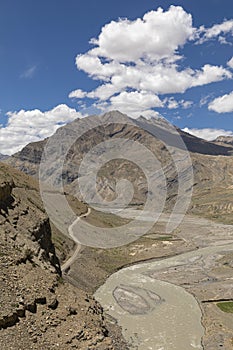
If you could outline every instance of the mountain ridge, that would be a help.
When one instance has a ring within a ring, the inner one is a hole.
[[[219,140],[217,139],[212,142],[207,141],[190,134],[176,127],[174,127],[181,136],[189,152],[198,153],[212,155],[229,155],[233,154],[233,147],[228,147],[224,144],[218,144]],[[15,161],[28,161],[35,164],[39,163],[41,159],[42,153],[42,149],[45,145],[48,139],[48,138],[43,140],[35,142],[30,143],[21,149],[22,150],[12,155],[8,161],[9,163],[16,167],[25,172],[29,171],[30,176],[35,174],[33,169],[29,170],[23,168],[23,163],[21,169],[19,164],[15,163]],[[141,116],[137,119],[133,119],[124,114],[117,111],[110,111],[98,117],[104,121],[104,122],[108,123],[112,115],[117,114],[120,123],[130,120],[137,124],[142,128],[151,133],[150,127],[156,126],[158,129],[160,128],[166,131],[166,127],[169,128],[171,124],[164,119],[160,118],[147,119]],[[73,121],[57,129],[55,134],[60,133],[62,129],[67,133],[65,136],[69,137],[69,133],[72,132],[72,125],[78,124],[80,122],[80,118],[78,118]],[[28,157],[29,152],[30,148],[33,150],[33,154]],[[97,116],[93,115],[85,118],[87,120]],[[169,131],[171,132],[171,127]]]
[[[126,139],[139,142],[149,149],[160,163],[167,181],[167,208],[171,210],[176,200],[179,186],[177,170],[172,157],[172,149],[180,151],[179,148],[191,157],[194,175],[193,192],[193,204],[190,209],[200,214],[204,208],[211,216],[222,212],[222,207],[231,207],[230,201],[225,202],[219,190],[224,189],[227,193],[231,191],[230,187],[232,182],[233,146],[226,144],[206,141],[189,134],[171,125],[165,119],[154,119],[148,120],[142,117],[136,120],[131,119],[126,115],[117,111],[113,111],[100,116],[92,116],[82,119],[78,119],[58,129],[52,137],[64,156],[68,146],[69,148],[61,176],[60,168],[56,168],[56,164],[48,163],[48,171],[54,184],[63,182],[66,191],[72,194],[78,192],[79,165],[86,154],[98,144],[104,141],[112,141],[117,142],[118,139]],[[116,197],[115,185],[115,179],[129,178],[134,187],[135,192],[132,204],[142,204],[146,199],[148,190],[146,180],[141,170],[125,160],[117,160],[108,164],[101,168],[97,181],[97,187],[103,197],[111,201]],[[38,176],[40,163],[44,148],[51,138],[45,140],[29,144],[16,154],[5,161],[30,175]],[[208,196],[204,194],[216,192],[216,206],[208,203]],[[76,130],[82,135],[77,141],[75,138]],[[69,142],[71,138],[75,140],[70,147]],[[50,152],[56,152],[56,148],[51,148]],[[185,170],[184,168],[182,177],[185,178]],[[114,125],[111,120],[116,120]],[[221,164],[220,169],[217,164]]]

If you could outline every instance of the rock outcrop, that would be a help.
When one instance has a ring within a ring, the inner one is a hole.
[[[61,276],[60,264],[55,251],[51,236],[51,227],[40,198],[37,182],[30,177],[0,162],[0,279],[1,283],[0,304],[0,349],[13,350],[25,349],[42,350],[58,349],[66,350],[77,348],[82,350],[87,349],[113,349],[117,350],[128,349],[121,339],[121,334],[118,328],[113,335],[105,321],[102,308],[94,299],[83,291],[65,282]]]
[[[24,262],[31,259],[34,263],[43,268],[60,273],[60,265],[55,253],[55,249],[51,239],[51,230],[49,220],[44,210],[39,194],[36,182],[23,174],[1,163],[0,174],[0,211],[1,233],[1,240],[6,248],[6,253],[8,249],[7,245],[13,245],[17,250],[17,258],[15,255],[15,261]]]
[[[8,180],[6,181],[1,181],[0,184],[0,206],[7,206],[7,202],[9,201],[11,196],[12,190],[14,186],[13,180]]]
[[[35,181],[4,164],[0,163],[0,259],[1,291],[0,328],[6,328],[17,323],[20,317],[24,317],[26,310],[32,311],[36,309],[36,305],[39,300],[46,300],[49,296],[47,292],[46,284],[52,288],[58,277],[61,272],[59,261],[56,256],[55,249],[51,239],[51,231],[49,221],[43,209]]]

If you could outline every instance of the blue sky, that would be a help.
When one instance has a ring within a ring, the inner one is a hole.
[[[13,153],[29,142],[39,140],[52,134],[58,126],[85,114],[95,112],[103,112],[110,109],[119,109],[131,116],[136,117],[141,114],[147,117],[161,115],[178,126],[210,140],[219,134],[231,134],[233,129],[233,95],[232,91],[233,59],[233,2],[228,0],[145,1],[137,0],[118,1],[104,0],[96,1],[62,0],[57,1],[1,0],[0,6],[0,87],[0,153]]]

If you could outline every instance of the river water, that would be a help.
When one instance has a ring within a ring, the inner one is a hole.
[[[207,247],[166,259],[139,264],[124,268],[110,276],[105,283],[95,292],[95,297],[103,307],[107,314],[114,318],[122,329],[122,333],[125,339],[130,345],[130,349],[145,350],[184,350],[203,349],[202,344],[202,338],[204,334],[204,329],[201,322],[202,316],[200,307],[194,296],[181,287],[177,285],[159,280],[151,277],[157,271],[168,268],[189,265],[199,260],[208,259],[215,254],[233,250],[233,240],[216,244]],[[184,282],[186,277],[184,272]]]
[[[150,267],[145,264],[133,266],[122,270],[112,275],[100,289],[96,292],[95,297],[102,305],[109,315],[116,319],[118,324],[122,327],[123,337],[131,344],[130,349],[177,350],[202,349],[201,344],[201,339],[203,335],[203,328],[201,324],[201,319],[202,315],[196,299],[182,288],[173,284],[153,279],[145,275],[144,272],[148,272],[148,268],[152,268],[154,263],[150,263]],[[117,289],[122,291],[122,293],[117,298],[116,293]],[[153,293],[159,298],[153,297]]]

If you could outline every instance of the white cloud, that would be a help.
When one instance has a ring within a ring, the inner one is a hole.
[[[92,91],[91,92],[87,94],[87,97],[95,99],[99,99],[101,101],[107,100],[116,93],[121,91],[122,89],[109,83],[108,84],[104,84],[99,86],[96,90]]]
[[[200,35],[202,34],[204,35],[200,38],[199,43],[203,43],[211,39],[215,38],[219,38],[220,43],[227,43],[224,37],[223,38],[224,33],[225,35],[229,33],[229,34],[233,36],[233,19],[229,20],[227,20],[223,22],[220,24],[216,24],[213,26],[207,29],[203,26],[199,29],[199,33]]]
[[[223,67],[213,66],[207,64],[200,70],[193,70],[189,68],[182,70],[178,70],[177,64],[169,64],[162,62],[155,64],[148,63],[140,61],[132,65],[128,65],[117,62],[101,63],[101,60],[97,57],[94,58],[96,65],[94,65],[89,53],[82,55],[82,70],[85,66],[85,70],[88,75],[97,80],[103,80],[107,82],[98,86],[96,90],[88,93],[85,93],[78,90],[78,96],[76,93],[77,90],[70,93],[69,97],[74,97],[81,98],[82,95],[91,98],[95,98],[102,101],[107,100],[112,96],[128,89],[129,88],[139,92],[143,91],[156,94],[184,93],[188,88],[200,86],[232,77],[232,73]],[[78,56],[77,60],[80,60],[81,56]],[[91,65],[88,64],[90,60]]]
[[[204,139],[208,141],[212,141],[216,139],[219,136],[233,136],[233,132],[222,129],[215,129],[209,128],[197,129],[193,128],[193,129],[186,127],[183,129],[182,130],[190,134],[200,138]]]
[[[33,78],[34,75],[37,69],[37,67],[38,66],[34,65],[30,67],[23,72],[20,76],[20,78],[26,79],[30,79]]]
[[[164,103],[160,100],[158,96],[144,91],[139,92],[135,91],[128,92],[124,91],[118,95],[110,97],[112,98],[107,102],[105,101],[94,104],[94,108],[95,107],[103,112],[114,110],[120,110],[121,112],[126,114],[133,118],[137,118],[140,116],[144,116],[145,118],[158,117],[162,117],[158,112],[153,110],[153,108],[158,107],[163,107]]]
[[[179,108],[179,104],[174,98],[170,98],[168,101],[167,108],[170,109],[175,109]]]
[[[192,16],[184,11],[182,7],[175,6],[171,6],[168,11],[163,11],[163,8],[158,8],[157,11],[151,11],[145,14],[142,19],[139,18],[134,21],[123,19],[106,24],[102,29],[98,38],[90,41],[97,47],[90,51],[92,56],[105,57],[105,58],[121,62],[134,62],[142,58],[146,60],[153,61],[172,56],[178,48],[182,46],[193,36],[194,30],[192,23]]]
[[[212,66],[208,64],[207,64],[205,65],[204,65],[201,71],[196,72],[196,74],[193,80],[192,84],[193,88],[195,86],[200,86],[208,84],[212,82],[215,82],[220,81],[226,78],[231,78],[232,76],[231,72],[230,72],[226,69],[220,66]]]
[[[78,89],[73,91],[69,94],[69,98],[75,98],[80,99],[84,98],[87,94],[87,93],[80,89]]]
[[[135,109],[144,110],[139,105],[148,103],[148,96],[154,95],[153,99],[158,99],[158,95],[184,93],[187,89],[208,84],[226,79],[232,78],[232,73],[225,67],[206,64],[198,69],[182,68],[177,64],[182,58],[178,51],[188,42],[195,41],[200,33],[205,31],[205,35],[207,35],[206,29],[198,30],[192,26],[192,16],[178,6],[171,6],[166,12],[160,8],[155,11],[151,11],[133,21],[122,19],[108,23],[102,29],[97,39],[92,39],[93,48],[83,54],[79,54],[76,58],[77,69],[84,71],[90,77],[100,83],[96,89],[90,92],[85,92],[79,89],[70,93],[69,97],[78,99],[86,97],[96,100],[94,105],[102,109],[105,105],[114,107],[121,102],[123,97],[132,98],[132,94],[128,96],[128,90],[139,94],[143,99],[135,100]],[[192,103],[185,101],[176,103],[174,99],[168,103],[168,108],[189,108]],[[148,110],[155,108],[157,106],[151,106]]]
[[[233,69],[233,56],[227,63],[228,66]]]
[[[172,98],[166,99],[165,98],[164,103],[167,104],[167,108],[170,109],[176,109],[181,108],[185,109],[190,108],[193,104],[193,102],[191,101],[180,100],[180,101],[175,100],[174,97],[170,97]]]
[[[18,151],[27,144],[31,142],[38,141],[50,136],[57,130],[57,128],[77,118],[82,117],[82,115],[74,109],[70,108],[66,104],[62,104],[57,106],[51,110],[44,112],[37,109],[28,111],[22,110],[15,112],[8,112],[7,114],[9,118],[8,123],[5,127],[0,127],[0,153],[7,154],[12,154]]]
[[[142,71],[141,73],[142,81],[140,85],[144,88],[160,94],[173,93],[184,93],[188,89],[192,87],[200,86],[214,82],[222,80],[226,78],[230,78],[232,75],[229,71],[223,68],[224,67],[212,66],[207,64],[200,70],[193,70],[189,68],[182,70],[178,70],[177,66],[173,64],[168,66],[163,64],[161,64],[154,67],[147,67],[147,74]]]
[[[151,108],[160,107],[164,106],[159,97],[151,93],[143,91],[140,92],[136,91],[129,92],[123,91],[119,95],[111,97],[110,102],[111,109],[115,109],[120,110],[124,113],[128,114],[133,117],[138,117],[141,115],[146,116],[154,114]]]
[[[180,100],[180,103],[182,107],[182,108],[186,109],[190,108],[193,104],[193,102],[191,101],[186,101],[182,100],[181,102]]]
[[[127,105],[131,106],[140,105],[142,109],[145,109],[153,107],[162,107],[163,105],[162,101],[159,98],[159,97],[153,94],[142,91],[140,92],[136,91],[132,92],[127,92],[125,91],[116,96],[111,97],[111,101],[113,105],[118,106],[123,105]]]
[[[233,112],[233,90],[231,93],[227,94],[226,94],[215,99],[211,102],[209,103],[208,108],[210,110],[214,111],[218,113],[224,113]]]
[[[227,40],[225,37],[221,36],[220,37],[219,35],[218,40],[220,44],[223,44],[228,45],[226,44],[231,45],[233,45],[228,41]]]

